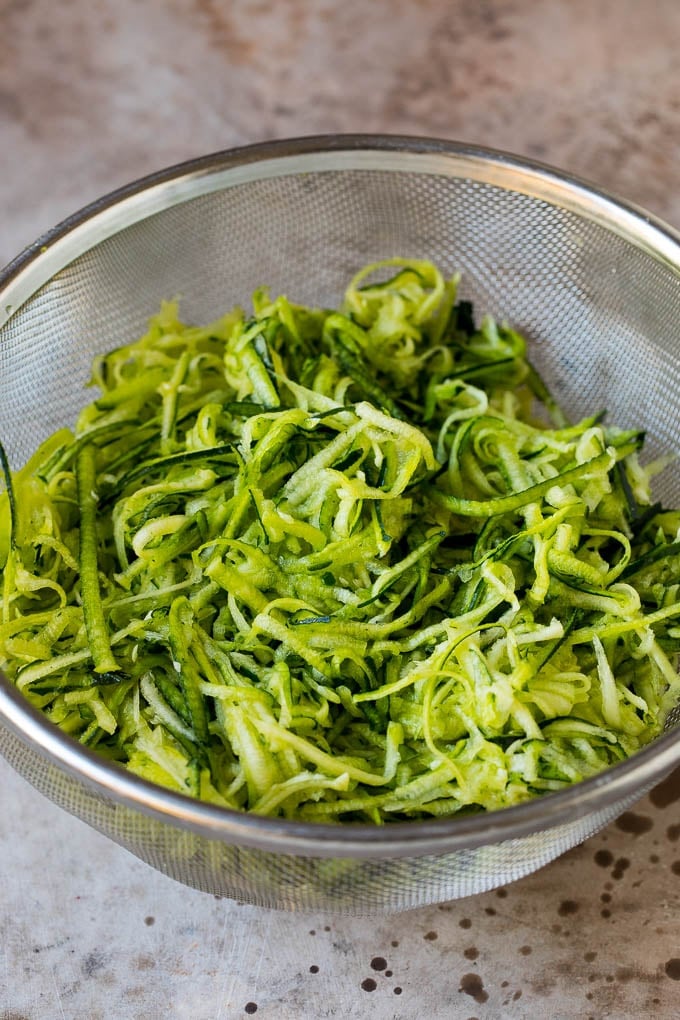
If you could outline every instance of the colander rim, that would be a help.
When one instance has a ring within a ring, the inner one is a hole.
[[[516,839],[573,821],[651,787],[680,762],[680,726],[670,730],[630,758],[568,788],[493,812],[390,824],[383,827],[365,823],[333,824],[262,817],[202,802],[151,783],[131,773],[67,736],[31,705],[0,670],[0,722],[41,757],[107,799],[208,838],[277,852],[324,857],[386,858],[444,853]],[[210,177],[246,167],[264,167],[290,160],[327,158],[331,163],[363,155],[428,158],[449,166],[452,176],[466,176],[452,170],[489,171],[484,179],[498,184],[515,179],[515,191],[533,187],[528,194],[576,211],[637,244],[680,274],[680,233],[659,218],[597,186],[544,163],[499,150],[436,138],[356,134],[302,136],[223,150],[182,162],[137,179],[91,202],[50,229],[0,271],[0,326],[10,319],[50,276],[35,284],[58,259],[74,234],[126,204],[133,210],[139,198],[170,189],[170,198],[177,198],[180,185],[200,181],[210,184]],[[91,248],[104,238],[98,235]],[[344,169],[327,165],[320,169]]]
[[[503,177],[513,179],[514,189],[565,208],[573,208],[581,215],[600,223],[645,250],[680,274],[680,231],[642,207],[593,182],[540,161],[498,149],[433,137],[390,134],[355,134],[306,135],[262,142],[217,151],[180,162],[139,177],[94,199],[47,230],[0,269],[0,329],[19,310],[21,306],[50,276],[40,273],[41,264],[50,268],[59,255],[60,246],[82,228],[124,206],[134,206],[141,197],[156,191],[177,191],[180,183],[195,184],[222,172],[228,173],[252,165],[261,166],[281,160],[321,156],[338,159],[345,155],[367,154],[442,158],[450,161],[450,176],[463,177],[461,172],[452,172],[454,162],[474,173],[484,168],[484,182],[501,184]],[[162,210],[186,199],[177,193],[171,202],[164,199]],[[8,303],[2,295],[6,290],[18,291],[17,298]],[[89,249],[86,244],[76,252],[81,254]],[[109,235],[104,233],[90,247]],[[192,197],[205,192],[196,190]],[[279,174],[291,173],[281,168]]]

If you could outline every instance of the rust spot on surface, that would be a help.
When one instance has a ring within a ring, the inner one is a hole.
[[[438,936],[437,932],[433,931],[429,931],[424,935],[424,939],[429,941],[433,941],[437,940]],[[462,921],[461,924],[462,927]]]
[[[575,900],[565,899],[560,904],[558,910],[558,914],[563,917],[572,915],[578,912],[579,906]]]
[[[472,961],[476,960],[479,956],[479,950],[475,947],[469,947],[465,949],[463,954],[465,958]]]

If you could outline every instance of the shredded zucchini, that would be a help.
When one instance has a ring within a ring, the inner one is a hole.
[[[380,822],[500,808],[581,780],[624,758],[658,735],[680,692],[676,660],[680,643],[680,513],[652,503],[650,479],[660,465],[640,466],[641,432],[605,425],[602,413],[570,423],[529,361],[523,336],[487,316],[476,326],[471,306],[430,262],[394,258],[363,269],[349,284],[341,311],[312,309],[257,290],[249,316],[237,309],[204,328],[184,325],[175,303],[164,303],[141,339],[95,360],[92,380],[101,394],[81,412],[74,429],[55,434],[14,474],[1,447],[0,544],[0,666],[27,698],[75,739],[155,783],[231,808],[306,820]]]

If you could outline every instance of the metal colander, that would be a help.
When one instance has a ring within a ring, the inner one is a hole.
[[[261,283],[304,303],[337,306],[348,278],[368,261],[396,255],[433,259],[446,273],[463,272],[462,291],[478,308],[506,319],[531,338],[537,364],[574,417],[607,407],[611,422],[646,429],[650,455],[678,450],[680,440],[680,241],[668,228],[578,181],[515,157],[443,142],[385,137],[335,137],[274,143],[211,156],[160,173],[112,194],[69,219],[18,258],[0,278],[0,433],[11,461],[18,466],[54,428],[71,423],[89,396],[84,389],[93,355],[139,336],[162,298],[179,297],[184,320],[210,321],[235,303],[245,303]],[[230,812],[153,786],[103,759],[56,730],[0,677],[0,752],[37,789],[162,872],[199,889],[261,905],[360,912],[404,909],[477,893],[524,876],[575,845],[614,818],[680,761],[679,710],[672,714],[667,732],[635,757],[568,790],[491,814],[385,826],[304,824]],[[668,469],[658,482],[658,496],[669,505],[680,504],[680,473]]]

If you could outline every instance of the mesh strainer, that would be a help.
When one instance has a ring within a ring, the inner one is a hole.
[[[395,255],[433,259],[445,272],[463,271],[462,294],[482,309],[507,319],[533,340],[536,361],[568,411],[577,416],[607,406],[612,421],[645,429],[651,455],[677,450],[680,440],[680,241],[669,229],[606,195],[549,169],[501,154],[435,141],[377,137],[335,137],[256,146],[191,162],[131,185],[91,206],[61,225],[16,260],[0,280],[0,435],[17,465],[55,428],[71,422],[84,402],[91,357],[139,335],[162,297],[181,296],[184,319],[207,322],[264,283],[302,303],[338,305],[346,280],[364,263]],[[667,733],[635,757],[571,789],[489,815],[387,826],[303,824],[230,812],[157,788],[94,755],[52,726],[0,677],[0,751],[27,780],[53,800],[158,869],[196,888],[266,906],[363,912],[403,909],[468,895],[517,879],[556,857],[610,821],[680,761],[679,711],[672,714]],[[680,475],[666,471],[657,492],[668,505],[680,503]]]

